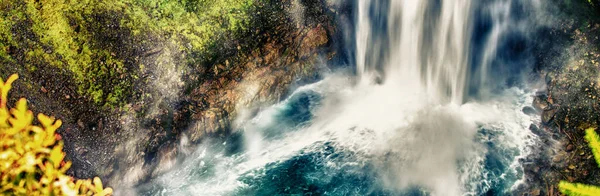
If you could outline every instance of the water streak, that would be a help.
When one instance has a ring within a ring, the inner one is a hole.
[[[206,141],[176,169],[138,188],[144,193],[158,195],[262,195],[285,194],[364,195],[370,194],[383,195],[479,195],[491,193],[506,193],[519,184],[523,171],[517,160],[529,153],[528,148],[536,142],[536,137],[527,129],[535,118],[524,114],[520,109],[532,102],[529,92],[515,88],[507,88],[488,100],[466,101],[468,81],[486,83],[489,67],[495,55],[504,28],[501,20],[491,20],[493,29],[486,42],[490,43],[482,54],[471,50],[474,10],[484,8],[507,14],[512,1],[498,0],[488,6],[468,0],[436,0],[422,1],[406,0],[372,1],[360,0],[357,5],[356,36],[356,76],[334,73],[315,83],[300,87],[285,100],[261,111],[252,119],[239,124],[239,130],[225,142]],[[470,61],[472,55],[484,55],[484,65],[473,65]],[[474,72],[470,72],[470,66],[481,66]]]

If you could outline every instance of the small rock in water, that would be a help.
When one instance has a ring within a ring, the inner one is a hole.
[[[533,107],[527,106],[522,109],[523,113],[531,116],[532,115],[533,115],[537,114],[536,110]]]
[[[531,132],[539,136],[543,135],[542,134],[541,130],[539,129],[537,125],[533,124],[531,124],[529,128]]]

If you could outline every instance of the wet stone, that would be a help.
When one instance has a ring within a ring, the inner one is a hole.
[[[533,124],[531,124],[529,128],[530,131],[536,135],[541,136],[542,134],[541,130],[539,129],[537,125]]]
[[[550,105],[544,98],[545,97],[543,94],[542,96],[538,96],[534,98],[533,104],[534,108],[540,111],[543,111],[548,109]]]
[[[552,121],[556,112],[556,109],[550,109],[548,110],[544,110],[542,113],[542,119],[543,123],[548,124]]]
[[[527,106],[522,109],[523,113],[528,115],[532,116],[537,114],[536,110],[532,107],[531,106]]]

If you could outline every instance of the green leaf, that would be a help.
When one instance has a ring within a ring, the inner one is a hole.
[[[586,134],[585,139],[589,142],[589,146],[592,150],[594,157],[599,168],[600,166],[600,138],[597,133],[596,133],[594,128],[590,128],[586,130]]]
[[[559,184],[559,190],[564,194],[571,196],[596,196],[600,195],[600,187],[590,185],[580,184],[571,183],[563,181],[562,180]]]

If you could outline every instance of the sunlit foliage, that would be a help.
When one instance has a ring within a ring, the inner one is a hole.
[[[185,0],[179,1],[161,0],[157,1],[143,0],[117,0],[113,1],[91,0],[0,0],[0,67],[15,61],[29,70],[35,70],[41,65],[48,65],[70,71],[78,88],[79,93],[102,105],[114,106],[126,99],[133,90],[133,81],[139,77],[137,71],[142,66],[138,59],[147,55],[148,50],[160,50],[161,43],[156,43],[157,39],[179,47],[179,52],[203,55],[213,47],[216,40],[228,38],[247,27],[251,9],[256,3],[252,0]]]
[[[112,188],[104,188],[100,179],[96,177],[92,180],[76,180],[64,174],[72,163],[64,161],[63,143],[57,137],[56,130],[61,126],[62,122],[43,114],[38,114],[37,119],[41,126],[31,124],[34,119],[32,111],[28,110],[26,100],[22,98],[16,103],[16,107],[11,109],[7,108],[7,97],[12,83],[19,77],[12,74],[5,83],[0,77],[0,184],[0,195],[108,195],[112,194]]]

